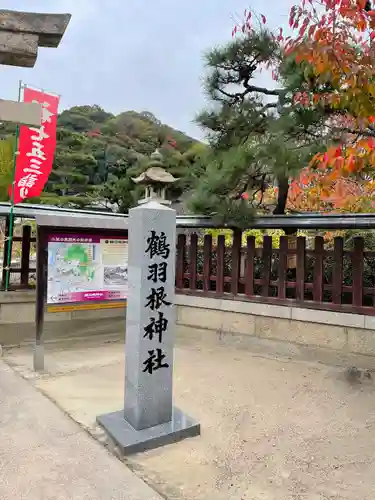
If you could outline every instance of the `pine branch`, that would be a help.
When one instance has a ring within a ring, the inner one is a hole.
[[[249,92],[254,92],[261,93],[265,95],[279,96],[284,94],[286,90],[282,89],[275,89],[271,90],[263,87],[260,87],[252,85],[244,85],[249,94]]]
[[[369,128],[361,130],[362,129],[354,129],[347,127],[332,127],[328,125],[326,126],[331,129],[332,132],[344,132],[353,135],[368,137],[374,137],[375,139],[375,130]]]
[[[253,90],[259,87],[248,86],[244,92],[231,93],[221,88],[217,88],[216,91],[229,99],[231,99],[235,102],[239,102],[243,100],[246,96],[252,92],[258,92],[258,90]],[[278,107],[278,103],[274,102],[272,103],[268,103],[262,106],[262,107],[259,111],[260,114],[263,114],[267,109],[276,108]],[[280,91],[280,94],[273,94],[278,91],[271,91],[273,90],[264,89],[266,95],[281,95],[282,91]]]
[[[264,112],[268,109],[276,109],[278,107],[278,103],[274,102],[275,103],[268,103],[263,106],[260,110],[259,112],[260,114],[264,114]]]

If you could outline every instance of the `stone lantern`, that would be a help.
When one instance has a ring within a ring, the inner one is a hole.
[[[177,181],[178,179],[164,169],[163,155],[157,150],[151,154],[150,159],[147,165],[147,169],[137,177],[132,179],[136,184],[145,185],[145,197],[137,203],[142,204],[153,200],[165,205],[170,205],[172,202],[166,199],[166,190],[167,186]]]

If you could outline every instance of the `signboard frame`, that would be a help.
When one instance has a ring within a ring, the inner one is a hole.
[[[39,371],[44,370],[43,333],[45,312],[54,313],[81,310],[92,310],[114,308],[125,308],[128,300],[101,300],[85,302],[76,302],[57,304],[47,304],[48,264],[48,241],[51,236],[63,234],[73,236],[79,234],[89,237],[98,236],[110,239],[128,239],[127,218],[115,218],[108,214],[108,218],[94,216],[89,218],[86,214],[81,217],[74,216],[49,216],[45,215],[36,217],[37,227],[37,254],[36,273],[37,277],[36,284],[36,304],[35,315],[36,331],[34,355],[34,370]]]
[[[73,301],[49,302],[48,298],[48,261],[47,263],[46,303],[47,312],[58,312],[78,310],[90,310],[123,307],[128,297],[119,297],[104,299],[96,299]],[[91,243],[101,243],[101,240],[121,240],[128,243],[128,236],[117,232],[100,230],[92,231],[72,231],[66,232],[60,229],[57,231],[49,231],[47,235],[47,259],[49,255],[49,246],[52,240],[64,242],[70,238],[69,243],[74,243],[75,239],[78,244],[79,239],[89,239]],[[104,288],[100,290],[94,289],[83,293],[87,295],[105,292]]]

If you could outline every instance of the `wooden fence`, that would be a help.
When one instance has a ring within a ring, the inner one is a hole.
[[[256,246],[254,237],[248,237],[244,248],[242,244],[243,239],[241,231],[234,231],[232,245],[226,247],[224,234],[215,239],[208,235],[204,235],[203,242],[194,232],[190,237],[180,233],[177,242],[176,269],[176,289],[178,293],[229,298],[275,304],[290,305],[301,305],[308,308],[332,310],[371,315],[375,315],[375,251],[366,251],[363,237],[354,238],[352,248],[344,248],[343,238],[335,238],[333,248],[325,248],[323,237],[315,237],[312,244],[308,246],[305,237],[297,237],[295,248],[291,248],[290,241],[286,236],[281,236],[278,248],[273,248],[272,237],[264,236],[261,248]],[[20,264],[11,267],[11,289],[24,289],[31,288],[35,279],[35,267],[31,267],[30,254],[35,241],[31,234],[31,227],[26,225],[22,230],[22,236],[14,236],[13,241],[21,245]],[[6,255],[8,251],[9,239],[4,242],[2,281],[3,290],[5,282]]]
[[[32,236],[32,228],[28,225],[22,226],[22,236],[13,236],[12,241],[12,254],[14,258],[14,247],[18,244],[20,247],[20,258],[18,266],[12,258],[12,264],[10,268],[10,289],[25,289],[32,288],[30,277],[36,273],[36,269],[30,266],[31,249],[33,244],[36,242],[36,238]],[[10,249],[9,244],[9,229],[7,226],[5,233],[5,237],[3,245],[3,259],[2,272],[1,287],[4,291],[6,280],[6,271],[9,253]]]
[[[290,240],[285,236],[280,238],[279,248],[273,248],[271,236],[264,236],[262,248],[256,248],[254,237],[248,237],[246,247],[242,248],[242,233],[238,231],[234,233],[232,245],[227,248],[224,236],[219,236],[214,244],[211,235],[204,236],[203,245],[199,245],[199,240],[196,234],[191,235],[188,243],[186,235],[179,235],[177,245],[176,288],[179,293],[219,297],[226,296],[235,299],[246,300],[284,305],[299,305],[310,308],[375,315],[375,252],[364,251],[364,238],[354,238],[352,250],[344,249],[344,242],[342,238],[335,238],[333,249],[325,249],[323,237],[315,237],[312,248],[307,248],[305,237],[297,237],[295,249],[291,249]],[[289,265],[294,259],[294,266]]]

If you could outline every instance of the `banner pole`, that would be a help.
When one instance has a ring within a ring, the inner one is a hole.
[[[14,208],[15,186],[16,162],[17,162],[18,148],[19,137],[20,127],[18,122],[16,126],[15,148],[13,160],[12,176],[11,191],[11,202],[9,220],[8,252],[7,259],[6,272],[5,287],[5,291],[8,291],[9,287],[10,275],[10,271],[12,255],[13,229],[14,231]],[[22,101],[21,100],[22,82],[20,79],[19,83],[18,98],[18,102]]]

